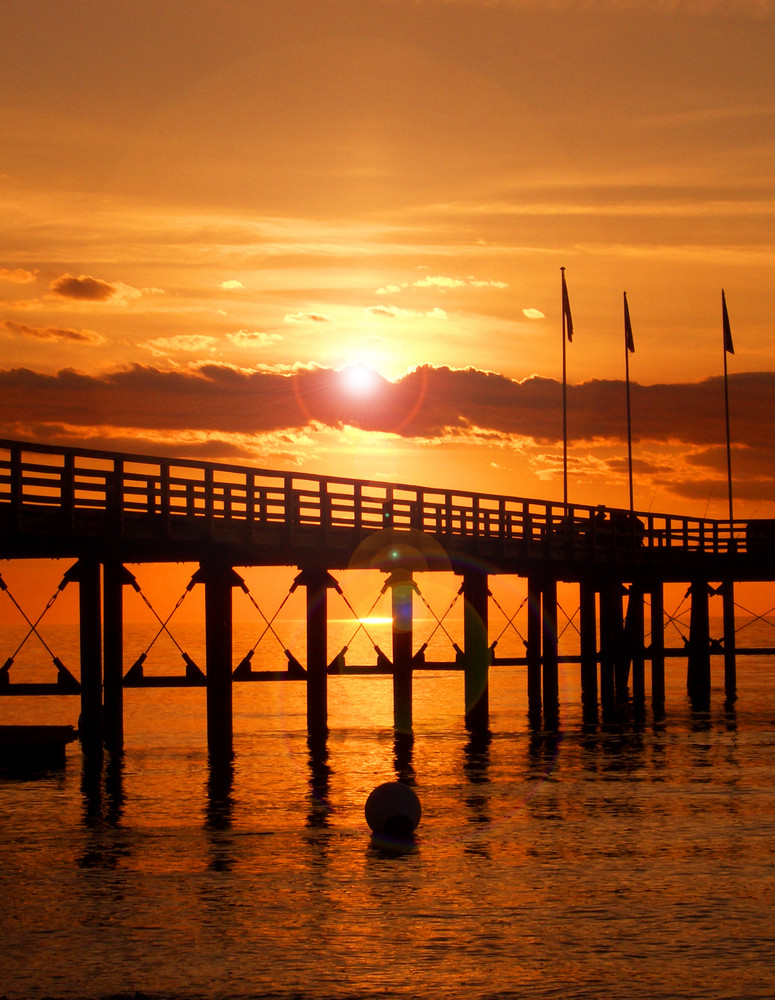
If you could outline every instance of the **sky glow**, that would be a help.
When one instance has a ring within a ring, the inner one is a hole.
[[[576,332],[568,351],[570,499],[627,505],[622,289],[627,289],[636,347],[631,359],[636,508],[726,516],[721,289],[725,287],[736,350],[729,363],[736,510],[739,516],[775,516],[775,461],[769,428],[775,401],[775,307],[772,296],[775,208],[775,14],[770,2],[694,2],[486,0],[235,0],[225,12],[199,0],[142,5],[116,0],[95,19],[91,3],[44,1],[0,7],[0,32],[12,41],[0,70],[4,143],[0,165],[0,339],[0,434],[6,437],[200,458],[556,499],[562,497],[560,267],[565,267]]]

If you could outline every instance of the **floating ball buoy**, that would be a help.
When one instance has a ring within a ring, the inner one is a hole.
[[[420,800],[412,788],[398,781],[383,783],[372,790],[365,803],[365,819],[374,834],[388,837],[405,838],[411,837],[420,822],[422,811]]]

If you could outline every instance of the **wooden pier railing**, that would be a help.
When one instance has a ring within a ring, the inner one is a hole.
[[[256,528],[283,528],[290,532],[313,529],[325,540],[329,534],[351,530],[360,535],[382,528],[419,529],[444,541],[479,540],[523,543],[534,547],[537,555],[584,559],[598,552],[636,550],[724,555],[745,553],[753,530],[747,521],[726,521],[590,506],[455,490],[447,490],[228,465],[0,440],[0,514],[3,532],[12,531],[23,515],[57,515],[67,531],[91,516],[98,516],[112,532],[123,532],[146,521],[163,526],[195,524],[217,534],[228,525],[246,524]],[[755,537],[774,538],[773,522],[752,522]]]

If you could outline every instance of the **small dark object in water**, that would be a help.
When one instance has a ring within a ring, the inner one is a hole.
[[[77,739],[77,733],[73,726],[39,725],[9,725],[0,727],[0,766],[16,771],[45,769],[63,767],[65,763],[65,745]]]
[[[407,785],[397,781],[382,783],[370,793],[365,804],[365,817],[370,828],[375,834],[402,839],[410,838],[420,822],[422,811],[420,800],[414,791]]]

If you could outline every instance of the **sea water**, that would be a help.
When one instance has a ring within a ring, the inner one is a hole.
[[[415,672],[413,736],[398,739],[393,732],[391,677],[330,676],[329,736],[309,745],[304,682],[259,682],[234,684],[234,759],[224,764],[207,760],[205,691],[201,688],[125,689],[125,753],[90,762],[73,743],[62,771],[0,776],[0,995],[10,1000],[144,995],[153,998],[466,998],[765,998],[775,992],[775,657],[740,656],[736,703],[724,703],[722,659],[714,656],[711,711],[694,712],[686,697],[686,660],[668,660],[665,718],[624,716],[616,725],[590,724],[582,718],[577,665],[561,664],[560,725],[548,731],[528,723],[524,666],[495,666],[490,673],[490,731],[474,737],[463,724],[463,676],[455,671]],[[399,777],[413,784],[424,810],[414,843],[375,844],[365,822],[363,804],[376,784]],[[78,698],[0,698],[0,722],[77,723]],[[145,672],[183,672],[181,650],[203,662],[201,629],[190,626],[162,636],[149,653]],[[256,648],[255,668],[284,667],[283,645],[301,642],[295,626]],[[48,631],[48,646],[77,674],[77,630],[62,625]],[[375,661],[370,640],[390,651],[389,626],[375,624],[348,661]],[[127,626],[127,665],[153,640],[156,626]],[[256,641],[256,625],[235,627],[235,663]],[[49,668],[47,651],[39,648],[30,666],[12,668],[18,681]],[[739,643],[772,645],[772,629],[755,622]],[[349,641],[350,624],[332,624],[332,646]],[[0,638],[11,653],[22,630],[5,629]]]

